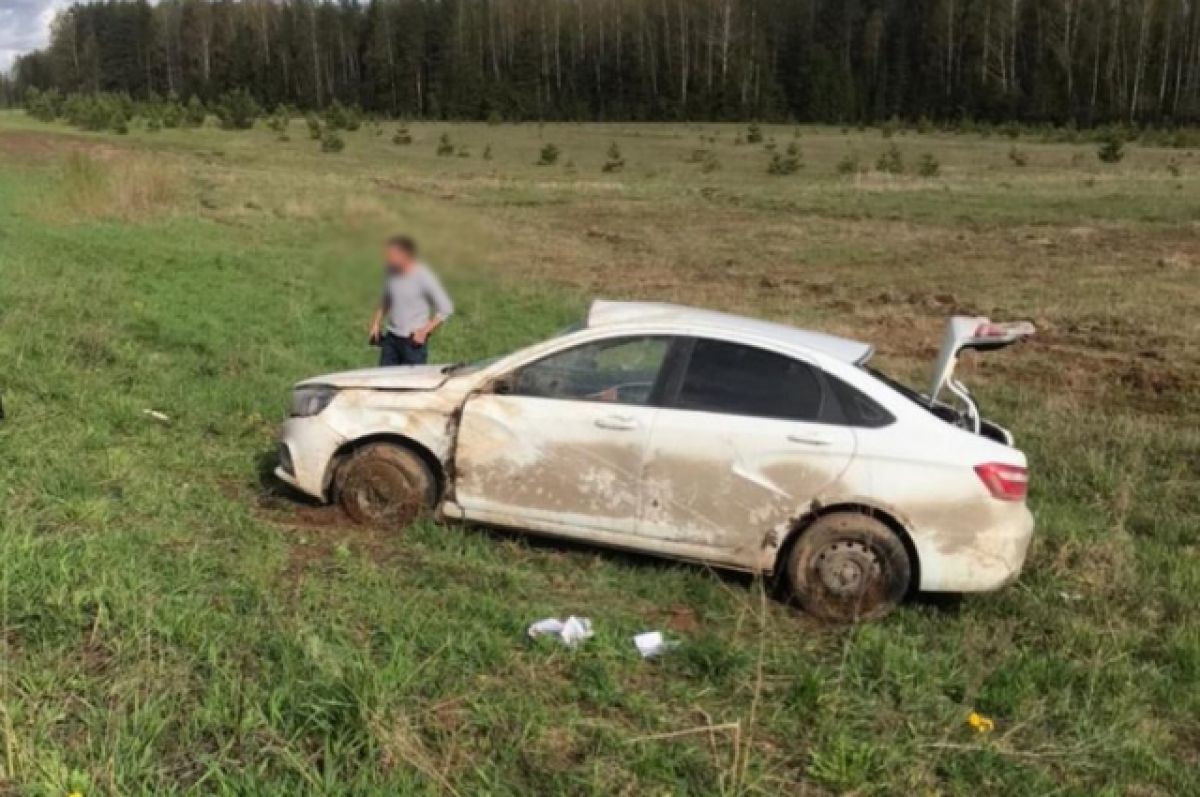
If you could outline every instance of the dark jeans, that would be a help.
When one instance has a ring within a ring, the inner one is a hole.
[[[426,364],[428,357],[428,345],[416,345],[411,338],[402,338],[386,332],[381,342],[380,366],[419,365]]]

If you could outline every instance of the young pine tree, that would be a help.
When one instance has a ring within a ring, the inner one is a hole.
[[[940,172],[940,163],[932,153],[924,153],[918,160],[916,167],[918,175],[923,177],[930,178],[938,176]]]
[[[905,167],[902,153],[897,145],[893,143],[885,152],[880,155],[875,164],[876,170],[882,172],[890,174],[899,175],[904,173]]]
[[[247,89],[237,88],[222,95],[219,99],[215,110],[223,128],[230,130],[242,130],[252,128],[261,111],[261,107]]]
[[[601,170],[606,173],[614,173],[623,170],[625,163],[620,149],[617,143],[613,141],[607,151],[607,159]]]
[[[1113,130],[1104,136],[1097,152],[1097,156],[1102,162],[1112,164],[1120,162],[1124,156],[1124,142],[1121,136]]]
[[[189,99],[184,109],[183,120],[184,126],[191,128],[197,128],[203,126],[207,117],[207,109],[202,101],[197,96],[192,95]]]
[[[337,153],[343,150],[345,145],[337,130],[331,129],[326,130],[321,139],[321,151],[327,153]]]
[[[282,104],[278,104],[267,121],[268,128],[280,135],[286,134],[287,129],[290,122],[289,114],[287,108]]]
[[[785,153],[773,152],[767,167],[768,174],[776,176],[784,176],[796,173],[802,166],[799,149],[793,142],[787,149]]]
[[[315,113],[308,113],[305,119],[310,139],[315,140],[321,140],[323,133],[322,126],[320,118]]]
[[[562,151],[553,143],[547,143],[540,149],[539,159],[535,164],[539,166],[547,166],[554,165],[557,161]]]

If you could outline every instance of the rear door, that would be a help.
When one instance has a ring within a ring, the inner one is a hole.
[[[638,528],[639,535],[663,541],[704,546],[713,550],[713,557],[754,565],[768,535],[781,529],[845,471],[854,453],[855,437],[851,428],[832,421],[836,402],[827,389],[821,372],[811,364],[770,350],[716,339],[696,339],[681,357],[685,362],[664,395],[664,405],[655,419],[646,456],[643,509]]]
[[[552,354],[498,378],[490,390],[469,398],[464,407],[457,438],[455,499],[469,518],[515,525],[527,524],[568,533],[591,529],[633,535],[639,509],[644,458],[661,388],[662,368],[675,337],[639,335],[608,338],[581,344]]]

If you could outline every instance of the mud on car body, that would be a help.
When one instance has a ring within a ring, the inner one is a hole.
[[[778,574],[804,609],[831,620],[881,617],[913,590],[967,592],[997,589],[1019,574],[1034,523],[1026,506],[1027,462],[1008,431],[982,417],[969,391],[953,375],[961,351],[999,349],[1033,334],[1029,324],[995,324],[985,318],[953,317],[926,393],[918,393],[867,368],[873,349],[866,343],[732,315],[666,304],[596,301],[580,328],[498,359],[477,364],[381,368],[320,376],[297,384],[280,443],[279,479],[318,499],[341,502],[355,520],[401,526],[419,511],[765,574]]]

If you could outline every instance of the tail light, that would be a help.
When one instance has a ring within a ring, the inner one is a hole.
[[[1034,334],[1036,329],[1031,322],[1019,322],[997,323],[985,320],[976,327],[973,337],[980,339],[1011,339],[1011,341]]]
[[[1028,472],[1026,468],[1000,463],[986,463],[975,466],[974,470],[995,499],[1010,501],[1020,501],[1026,497],[1028,484]]]
[[[1000,325],[992,323],[981,323],[976,329],[973,336],[977,338],[995,338],[1002,337],[1006,334],[1006,330]]]

